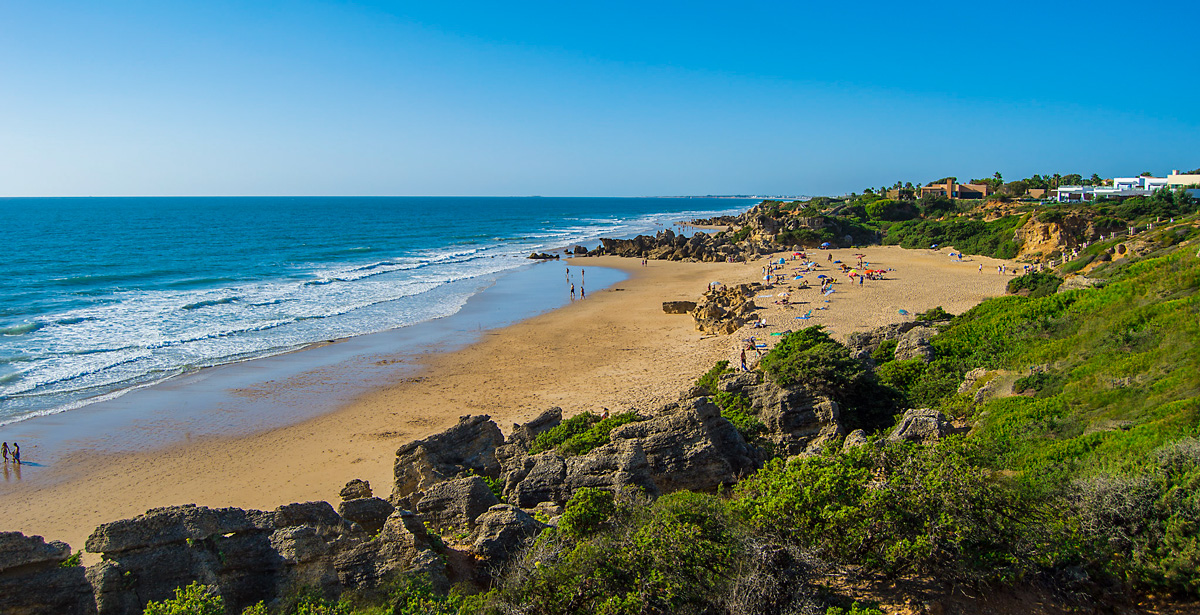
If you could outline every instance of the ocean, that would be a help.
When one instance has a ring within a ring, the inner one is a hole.
[[[159,197],[151,198],[0,198],[0,229],[4,229],[4,251],[0,263],[0,426],[81,407],[204,368],[287,352],[318,342],[395,329],[454,314],[497,278],[531,266],[528,254],[581,244],[592,248],[600,237],[625,237],[655,232],[682,220],[743,211],[757,201],[741,199],[673,198],[412,197]]]

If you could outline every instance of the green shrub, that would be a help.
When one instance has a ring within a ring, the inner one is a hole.
[[[185,587],[175,588],[174,597],[160,602],[152,601],[148,602],[142,615],[224,615],[225,607],[223,598],[208,587],[197,582],[193,582]]]
[[[896,443],[880,449],[865,447],[794,459],[786,463],[776,459],[736,488],[732,508],[758,530],[815,550],[825,557],[889,573],[932,574],[946,580],[1012,579],[1038,567],[1043,512],[1023,493],[994,478],[992,470],[980,464],[980,452],[958,438],[950,438],[924,448]]]
[[[696,381],[694,386],[703,389],[705,394],[710,396],[716,394],[717,390],[717,384],[721,375],[734,371],[729,368],[729,361],[725,360],[720,360],[713,367]]]
[[[872,352],[871,357],[876,363],[881,365],[888,362],[895,360],[895,350],[898,344],[898,340],[894,339],[890,339],[882,341],[879,346]]]
[[[555,448],[572,437],[584,433],[596,423],[600,421],[600,417],[594,414],[585,412],[565,420],[558,425],[538,435],[530,449],[530,454],[534,454]]]
[[[60,563],[60,567],[66,568],[80,566],[82,557],[82,549],[71,554],[67,559]]]
[[[1063,281],[1059,276],[1048,272],[1032,272],[1014,278],[1008,282],[1006,289],[1008,293],[1013,294],[1023,290],[1029,290],[1029,296],[1035,298],[1047,296],[1055,293]]]
[[[753,408],[748,397],[742,393],[733,393],[717,391],[714,401],[721,409],[721,416],[730,422],[744,439],[748,442],[754,442],[766,429],[765,425],[756,416],[757,412]]]
[[[609,442],[609,435],[613,429],[626,424],[642,420],[635,412],[626,412],[613,415],[594,424],[582,433],[573,435],[558,446],[557,450],[564,455],[568,456],[585,454]]]
[[[605,528],[610,522],[616,511],[613,494],[608,491],[595,488],[584,487],[577,490],[566,504],[565,509],[560,518],[558,528],[564,535],[574,539],[584,538]]]
[[[748,226],[744,226],[733,234],[731,238],[732,243],[737,243],[742,241],[750,235],[752,228]]]
[[[840,607],[829,607],[826,611],[826,615],[885,615],[882,611],[876,607],[861,605],[857,602],[853,602],[851,606],[848,610]]]
[[[914,318],[915,321],[930,321],[947,320],[951,319],[955,316],[949,313],[940,306],[938,306],[927,311],[917,314]]]

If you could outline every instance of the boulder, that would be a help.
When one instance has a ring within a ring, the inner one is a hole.
[[[419,574],[427,577],[436,590],[445,592],[449,589],[444,560],[434,551],[424,524],[415,514],[406,510],[396,509],[386,520],[382,529],[375,539],[358,545],[338,555],[334,561],[334,568],[342,585],[348,587],[370,587],[382,580],[391,579],[400,574]]]
[[[68,544],[58,541],[53,541],[47,544],[41,536],[26,536],[19,532],[0,532],[0,573],[29,566],[34,567],[45,565],[57,565],[71,556],[71,550]]]
[[[474,528],[476,518],[500,501],[480,476],[468,476],[462,478],[439,482],[416,496],[416,513],[427,523],[440,531],[467,531]]]
[[[681,404],[673,404],[663,409],[660,414],[649,419],[624,425],[613,430],[610,435],[611,446],[618,447],[627,444],[632,448],[635,444],[645,458],[650,478],[659,492],[666,493],[680,490],[711,491],[722,485],[732,485],[741,477],[757,468],[757,452],[749,447],[731,423],[720,416],[720,408],[706,398],[699,398]]]
[[[505,486],[503,492],[506,500],[522,508],[534,507],[543,502],[564,503],[569,497],[566,478],[567,469],[564,457],[556,452],[550,451],[530,456],[523,456],[506,465],[502,479]]]
[[[84,568],[80,566],[64,567],[60,565],[72,554],[69,545],[56,541],[47,544],[41,536],[26,536],[18,532],[0,532],[0,613],[19,615],[95,614],[96,607],[91,585],[87,581]]]
[[[934,352],[929,342],[938,331],[932,327],[918,326],[904,333],[898,340],[895,355],[896,360],[920,359],[926,362],[932,360]]]
[[[348,500],[372,497],[373,493],[370,486],[369,482],[361,479],[353,479],[347,483],[345,487],[340,490],[339,495],[342,500]]]
[[[959,386],[957,390],[958,394],[964,394],[970,392],[974,389],[977,382],[986,375],[987,371],[985,368],[975,368],[965,374],[963,382]]]
[[[696,302],[692,301],[666,301],[662,303],[663,311],[668,314],[685,314],[696,308]]]
[[[854,359],[868,359],[884,340],[897,340],[905,333],[917,326],[917,322],[905,322],[882,326],[871,331],[851,333],[847,338],[846,345]]]
[[[154,509],[140,516],[103,525],[87,540],[88,551],[102,552],[104,559],[86,571],[93,588],[99,614],[140,614],[147,601],[171,598],[176,588],[196,581],[218,587],[228,606],[236,611],[255,602],[273,599],[279,592],[284,564],[271,539],[277,513],[229,508],[213,509],[189,505]]]
[[[938,439],[952,431],[953,427],[941,412],[931,409],[908,409],[888,437],[889,441],[905,441],[926,442]]]
[[[515,506],[504,504],[496,504],[477,519],[477,526],[473,534],[471,551],[483,559],[490,568],[499,569],[529,541],[547,526]]]
[[[848,434],[843,443],[842,451],[846,452],[854,448],[865,446],[869,444],[869,440],[864,430],[860,429],[857,429]]]
[[[721,375],[718,380],[717,389],[723,392],[740,392],[746,387],[758,384],[758,374],[754,372],[742,372],[738,371]]]
[[[840,420],[840,410],[837,403],[827,397],[816,395],[802,386],[782,387],[770,381],[744,388],[743,392],[749,396],[751,405],[758,413],[758,417],[768,431],[762,436],[772,443],[777,455],[792,456],[817,450],[831,440],[841,436],[844,432]]]
[[[338,510],[338,514],[348,521],[356,523],[368,532],[373,533],[380,531],[387,519],[395,511],[395,507],[385,500],[377,497],[363,497],[341,501]]]
[[[189,504],[178,506],[152,509],[137,517],[104,524],[98,527],[87,539],[85,547],[89,552],[110,554],[140,548],[146,548],[191,540],[204,540],[213,536],[244,532],[267,531],[273,528],[274,519],[272,514],[261,511],[226,508],[212,509]]]
[[[463,416],[457,425],[428,438],[404,445],[398,450],[394,466],[395,483],[390,501],[399,508],[411,507],[409,496],[434,484],[457,476],[468,471],[484,476],[497,477],[501,471],[496,455],[496,448],[503,444],[504,440],[499,428],[487,415]]]

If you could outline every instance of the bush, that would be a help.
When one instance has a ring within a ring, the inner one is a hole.
[[[717,391],[717,384],[721,375],[734,371],[728,367],[730,361],[722,360],[716,363],[713,367],[696,381],[694,386],[701,388],[707,396],[714,395]]]
[[[917,314],[914,318],[915,321],[928,321],[949,320],[955,316],[949,313],[940,306],[938,306],[925,312]]]
[[[766,427],[756,416],[757,412],[753,409],[747,396],[742,393],[732,393],[718,391],[715,396],[714,401],[721,409],[721,416],[732,424],[746,442],[752,442],[757,440],[759,435],[766,431]]]
[[[613,493],[595,488],[584,487],[577,490],[566,504],[565,509],[559,521],[558,528],[565,536],[575,539],[585,538],[607,527],[616,512]]]
[[[635,412],[626,412],[613,415],[594,424],[582,433],[573,435],[558,446],[557,450],[564,455],[568,456],[585,454],[609,442],[609,435],[613,429],[625,424],[642,420]]]
[[[197,582],[193,582],[185,587],[175,588],[174,597],[160,602],[152,601],[148,602],[142,615],[224,615],[225,607],[223,598],[208,587]]]
[[[872,359],[879,365],[895,360],[895,351],[899,341],[895,339],[889,339],[883,341],[871,354]]]
[[[906,573],[931,574],[947,580],[975,581],[1012,579],[1038,566],[1037,548],[1042,537],[1042,512],[1021,492],[994,478],[992,471],[980,464],[979,452],[957,437],[924,448],[894,443],[883,448],[860,447],[844,453],[833,451],[788,461],[774,460],[755,475],[737,486],[731,507],[756,529],[816,550],[823,556],[892,574]]]
[[[1023,290],[1029,290],[1029,296],[1035,298],[1047,296],[1055,293],[1063,281],[1059,276],[1048,272],[1032,272],[1014,278],[1007,283],[1006,289],[1008,293],[1015,294]]]
[[[644,500],[618,501],[610,525],[578,539],[561,532],[544,532],[530,549],[512,564],[496,595],[499,610],[547,615],[589,613],[617,614],[703,612],[718,599],[723,589],[728,585],[743,553],[741,533],[721,498],[683,491],[664,496],[651,504]]]
[[[600,417],[594,414],[585,412],[565,420],[558,425],[538,435],[530,448],[530,454],[534,454],[555,448],[572,437],[585,433],[589,429],[596,423],[600,421]]]

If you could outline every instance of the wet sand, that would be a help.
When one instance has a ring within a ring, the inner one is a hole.
[[[732,284],[760,281],[764,259],[747,264],[651,262],[643,268],[639,260],[610,257],[574,259],[570,267],[611,267],[628,271],[630,278],[554,311],[499,329],[482,332],[477,342],[458,350],[423,355],[397,379],[369,389],[334,411],[290,425],[248,433],[205,436],[138,453],[81,449],[64,456],[52,469],[30,468],[46,473],[46,480],[16,480],[11,475],[0,489],[0,528],[66,541],[78,550],[97,524],[142,514],[148,508],[186,503],[268,509],[295,501],[326,500],[336,503],[339,488],[351,478],[369,479],[378,496],[390,493],[393,453],[400,444],[441,431],[466,414],[490,414],[505,430],[551,406],[561,406],[568,415],[584,411],[650,409],[677,398],[680,391],[720,359],[735,359],[742,339],[752,334],[770,343],[779,338],[768,333],[822,323],[840,339],[851,332],[912,318],[898,313],[901,308],[913,314],[939,305],[957,314],[987,297],[1001,294],[1009,276],[997,276],[994,259],[971,257],[964,263],[951,262],[946,253],[875,246],[863,250],[874,268],[894,268],[885,281],[868,281],[861,287],[842,281],[830,297],[819,297],[817,290],[795,291],[791,299],[813,303],[792,307],[775,305],[770,297],[756,300],[770,326],[719,337],[700,335],[689,316],[663,314],[662,301],[697,299],[711,280]],[[287,395],[287,386],[259,388],[257,396]],[[793,319],[811,307],[822,307],[810,321]],[[834,250],[835,259],[849,260],[856,250]],[[229,368],[255,369],[252,361]],[[322,384],[318,371],[307,385]]]

